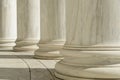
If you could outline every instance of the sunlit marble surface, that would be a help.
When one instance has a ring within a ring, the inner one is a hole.
[[[4,50],[6,51],[0,51],[0,80],[60,80],[58,79],[54,76],[54,68],[57,61],[55,60],[46,60],[34,59],[33,56],[34,55],[33,52],[16,52],[8,51]]]

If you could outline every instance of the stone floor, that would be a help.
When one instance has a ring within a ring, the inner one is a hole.
[[[0,51],[0,80],[60,80],[58,79],[54,76],[54,68],[57,61],[58,60],[46,60],[34,59],[33,56],[34,55],[33,52],[20,52],[4,51]]]

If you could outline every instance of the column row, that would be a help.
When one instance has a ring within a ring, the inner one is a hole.
[[[1,0],[0,7],[1,12],[0,16],[0,20],[1,24],[0,25],[1,30],[0,39],[1,37],[0,47],[4,48],[8,48],[9,47],[14,46],[14,42],[16,37],[16,33],[18,32],[19,37],[17,38],[16,45],[14,48],[15,51],[26,51],[33,50],[37,49],[36,43],[40,40],[38,44],[39,48],[39,49],[35,51],[35,56],[36,58],[47,59],[57,59],[61,58],[60,52],[63,55],[64,59],[57,63],[56,66],[56,74],[55,72],[56,77],[66,80],[119,80],[120,78],[120,29],[120,4],[119,6],[120,0],[39,0],[33,0],[35,1],[29,0],[18,0],[18,6],[16,6],[16,0]],[[63,46],[65,39],[65,26],[66,28],[66,41],[64,47]],[[17,20],[18,24],[18,31],[16,31],[16,18],[18,21]],[[16,13],[16,9],[20,11],[17,11]],[[17,18],[15,17],[18,16]]]
[[[64,0],[24,0],[1,0],[0,3],[0,13],[1,11],[0,20],[0,50],[10,50],[13,48],[14,51],[33,51],[37,50],[35,53],[35,57],[37,58],[58,59],[62,57],[59,53],[59,51],[62,47],[65,41],[65,13]],[[38,42],[38,47],[37,45]]]

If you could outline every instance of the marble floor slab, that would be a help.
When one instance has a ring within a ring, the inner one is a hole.
[[[34,55],[33,52],[21,52],[5,51],[0,51],[0,80],[59,80],[61,79],[57,79],[54,74],[55,69],[54,71],[54,69],[56,62],[59,62],[56,60],[46,60],[34,59],[33,56]]]

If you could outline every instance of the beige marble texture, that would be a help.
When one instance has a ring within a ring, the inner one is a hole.
[[[67,80],[119,80],[120,78],[120,31],[120,0],[65,0],[66,2],[66,19],[67,37],[66,42],[63,50],[61,50],[61,53],[64,57],[64,59],[57,63],[56,68],[56,76],[62,79]]]
[[[53,60],[44,60],[34,59],[33,57],[34,53],[32,52],[19,52],[3,51],[5,52],[1,51],[0,52],[0,80],[60,80],[58,79],[54,76],[54,68],[57,61]]]
[[[40,39],[40,0],[17,0],[17,8],[18,6],[17,10],[18,26],[17,30],[18,28],[17,33],[18,33],[16,42],[16,46],[14,47],[14,51],[29,51],[38,49],[37,45],[36,45]]]
[[[65,6],[64,8],[65,4],[64,1],[66,0],[41,0],[41,7],[40,5],[41,9],[41,28],[40,35],[41,33],[41,38],[38,44],[39,48],[35,53],[35,58],[50,59],[58,59],[62,57],[59,52],[63,46],[65,39]]]
[[[16,0],[0,0],[0,48],[6,50],[10,49],[15,45],[15,41],[17,36],[17,19],[16,21],[17,17],[16,13],[17,15],[16,10]]]

